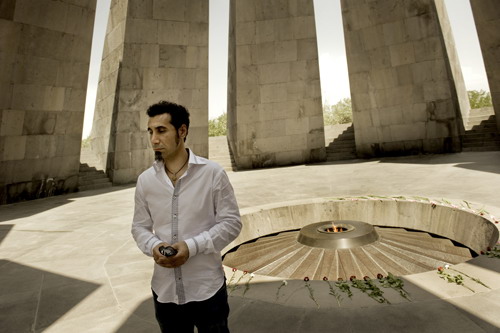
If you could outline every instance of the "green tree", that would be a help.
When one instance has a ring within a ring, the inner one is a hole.
[[[209,120],[209,135],[210,137],[215,136],[223,136],[227,135],[227,115],[228,114],[224,113],[215,119]]]
[[[492,101],[490,93],[486,91],[482,90],[476,91],[478,90],[470,90],[469,92],[468,90],[468,95],[470,103],[471,108],[473,109],[492,106]]]
[[[352,104],[350,98],[344,98],[338,102],[334,105],[325,105],[323,109],[325,126],[326,125],[343,124],[352,122]]]

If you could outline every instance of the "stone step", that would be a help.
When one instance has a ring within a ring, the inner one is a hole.
[[[79,169],[78,186],[78,190],[81,191],[91,190],[111,187],[112,183],[109,179],[104,171],[98,170],[94,167],[90,166],[86,163],[81,163]]]
[[[358,156],[354,153],[331,153],[327,152],[327,161],[336,161],[347,160],[356,159],[357,157]]]
[[[493,108],[486,108],[471,110],[469,121],[464,134],[462,137],[462,151],[466,152],[471,151],[496,151],[500,150],[500,134],[498,131],[496,121],[496,117],[493,112]]]
[[[470,116],[468,120],[468,123],[469,125],[474,124],[479,125],[477,124],[486,123],[494,123],[494,120],[493,115],[489,115],[485,116]]]
[[[91,166],[87,165],[89,164],[83,163],[83,164],[81,163],[79,168],[79,172],[93,172],[98,170],[95,167]]]
[[[98,184],[82,185],[77,188],[79,192],[90,190],[94,190],[99,189],[112,187],[112,183],[110,182],[106,183]]]
[[[500,151],[500,146],[482,146],[480,147],[468,147],[462,148],[462,151],[465,152],[477,152],[496,151]]]
[[[489,132],[483,131],[467,131],[463,136],[464,139],[468,139],[483,138],[485,137],[494,139],[496,138],[500,138],[500,134],[499,134],[494,131]]]
[[[493,107],[489,106],[491,107],[485,107],[481,108],[473,109],[470,110],[469,117],[474,116],[490,116],[495,114],[494,111]]]
[[[469,126],[466,130],[466,131],[479,132],[497,132],[497,129],[496,122],[491,122],[487,121],[489,122],[483,122],[479,124],[471,126]]]
[[[351,141],[355,139],[355,136],[353,131],[348,131],[350,132],[345,132],[337,138],[332,141],[333,142]]]
[[[352,124],[348,124],[342,132],[332,141],[327,144],[326,151],[327,161],[333,161],[355,159],[356,157],[356,148],[355,141],[354,128]]]
[[[111,183],[108,177],[104,176],[104,177],[101,176],[97,177],[91,176],[93,177],[79,177],[79,184],[83,186],[88,185],[93,185],[105,183]]]
[[[334,148],[341,147],[348,147],[356,149],[355,148],[355,142],[354,140],[351,140],[347,141],[335,141],[330,143],[327,148],[336,149]]]
[[[79,176],[81,178],[87,179],[102,178],[107,178],[107,175],[101,170],[91,170],[81,171],[80,169]]]
[[[495,147],[500,145],[500,140],[496,139],[497,140],[479,139],[475,139],[473,140],[463,141],[463,145],[462,143],[463,148],[476,147]]]
[[[347,146],[338,146],[330,147],[326,150],[327,154],[332,153],[346,152],[350,152],[355,153],[355,147],[354,147],[350,145],[345,145]]]
[[[233,157],[230,151],[226,136],[219,136],[217,137],[209,137],[209,159],[217,163],[223,167],[227,171],[236,171],[236,165]]]
[[[324,126],[325,136],[325,142],[328,143],[334,140],[340,136],[345,130],[352,126],[352,123],[346,123],[348,124],[344,124],[328,125]]]

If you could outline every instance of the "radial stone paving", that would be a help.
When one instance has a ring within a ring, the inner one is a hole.
[[[352,276],[362,277],[366,276],[375,277],[379,274],[386,275],[390,272],[395,275],[404,275],[432,270],[443,263],[456,264],[472,259],[470,251],[466,248],[456,246],[448,239],[436,238],[424,232],[410,232],[401,228],[376,228],[380,239],[370,244],[348,249],[329,249],[304,245],[298,242],[298,231],[285,232],[275,236],[263,237],[251,243],[242,245],[235,251],[227,254],[224,260],[225,265],[246,271],[264,275],[282,278],[300,279],[307,276],[320,281],[325,277],[336,280],[340,278],[345,280]]]

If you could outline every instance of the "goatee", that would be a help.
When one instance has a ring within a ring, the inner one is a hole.
[[[157,151],[155,151],[155,160],[161,162],[159,161],[163,161],[163,157],[161,152]]]

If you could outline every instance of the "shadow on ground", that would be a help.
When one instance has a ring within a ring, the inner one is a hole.
[[[55,196],[39,199],[4,205],[0,205],[0,223],[2,222],[29,217],[52,209],[60,207],[73,202],[75,198],[79,198],[114,192],[124,190],[135,186],[135,184],[127,184],[129,185],[115,186],[114,187],[73,193],[65,195]],[[11,209],[14,207],[18,209]]]
[[[155,318],[154,313],[154,306],[153,302],[152,297],[142,302],[134,311],[133,313],[123,324],[115,333],[150,333],[161,332]],[[175,318],[171,319],[175,321]]]
[[[378,162],[379,163],[408,164],[425,165],[454,164],[455,167],[476,171],[480,171],[500,174],[500,152],[494,151],[489,152],[474,152],[447,154],[426,154],[390,157],[347,160],[334,161],[312,164],[306,164],[309,166],[338,165],[357,164]]]
[[[330,285],[324,281],[310,281],[310,290],[302,280],[289,280],[286,286],[282,286],[282,281],[254,283],[245,283],[245,277],[237,289],[229,288],[231,312],[229,318],[229,327],[233,333],[280,332],[286,333],[361,332],[455,332],[463,333],[480,332],[498,332],[498,327],[461,307],[439,297],[405,279],[404,287],[410,296],[410,300],[403,298],[396,290],[389,288],[381,288],[385,297],[390,303],[379,303],[361,291],[351,287],[353,294],[351,299],[338,289],[334,289],[340,296],[340,302],[331,293]],[[149,332],[159,332],[155,322],[152,300],[148,299],[139,305],[128,319],[116,333]],[[470,297],[486,297],[490,294],[479,292]],[[500,271],[495,265],[493,271]],[[467,296],[462,301],[467,302]]]
[[[39,332],[50,326],[57,320],[97,289],[99,285],[75,279],[41,270],[6,260],[0,260],[0,269],[2,273],[0,277],[0,319],[1,326],[9,329],[9,332]]]

